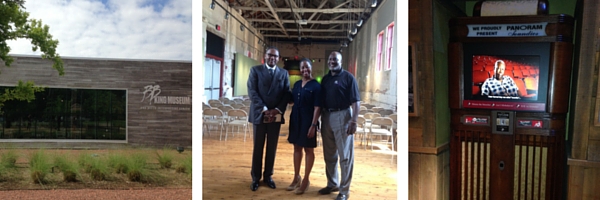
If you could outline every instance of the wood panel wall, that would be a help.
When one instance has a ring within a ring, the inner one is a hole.
[[[417,62],[417,86],[415,94],[419,100],[417,104],[419,113],[419,116],[409,118],[409,146],[428,147],[435,147],[435,110],[434,77],[435,77],[433,53],[433,0],[409,0],[409,42],[415,45],[414,49]]]
[[[436,111],[441,108],[448,108],[448,103],[441,104],[436,102],[436,87],[447,87],[446,83],[436,85],[435,81],[436,73],[440,73],[447,74],[447,70],[436,71],[434,64],[435,58],[434,45],[436,42],[443,43],[443,41],[435,41],[434,36],[435,28],[434,23],[436,10],[443,10],[444,13],[448,12],[453,14],[462,13],[457,7],[450,2],[435,0],[409,0],[409,43],[414,44],[413,50],[416,55],[417,71],[412,73],[417,73],[417,87],[415,91],[417,102],[418,116],[409,117],[409,125],[408,129],[409,143],[409,199],[449,199],[449,147],[447,143],[436,145],[436,137],[440,130],[436,130],[436,124],[444,122],[437,122]],[[445,46],[448,44],[440,44]]]
[[[159,96],[192,97],[192,62],[107,59],[97,59],[63,58],[65,70],[64,76],[58,76],[58,72],[53,69],[50,61],[31,56],[13,56],[15,62],[8,68],[0,64],[0,85],[7,86],[15,85],[20,80],[26,81],[31,80],[37,85],[52,88],[97,89],[121,89],[127,91],[127,143],[137,145],[162,146],[166,144],[192,147],[192,118],[191,104],[178,105],[172,104],[151,104],[145,99],[142,103],[144,87],[150,85],[159,85],[161,90]]]
[[[568,163],[569,170],[568,175],[568,184],[567,199],[600,199],[600,195],[597,191],[600,187],[600,126],[595,125],[599,119],[597,116],[600,110],[597,106],[600,101],[598,97],[598,90],[599,86],[598,77],[599,72],[598,67],[600,48],[600,12],[600,3],[595,0],[582,0],[578,2],[578,7],[575,13],[579,14],[578,19],[578,27],[576,32],[581,33],[578,36],[574,70],[573,85],[573,90],[571,108],[571,129],[572,145]]]

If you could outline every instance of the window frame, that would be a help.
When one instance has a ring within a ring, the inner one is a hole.
[[[382,30],[381,32],[377,34],[377,41],[376,60],[376,70],[377,72],[381,72],[382,70],[382,63],[383,51],[383,47],[384,31]]]
[[[386,36],[387,41],[386,50],[387,61],[385,69],[385,71],[388,71],[392,69],[391,62],[392,56],[391,56],[393,49],[393,38],[394,28],[395,22],[391,22],[387,27],[386,30],[387,38]]]

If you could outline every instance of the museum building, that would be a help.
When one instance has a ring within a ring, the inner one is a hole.
[[[23,142],[49,142],[72,143],[84,142],[99,143],[118,143],[151,146],[162,146],[167,145],[192,147],[192,61],[85,58],[63,58],[65,75],[61,76],[52,67],[52,62],[36,56],[12,55],[14,62],[8,67],[0,67],[0,94],[6,88],[13,87],[20,81],[33,81],[35,85],[45,88],[40,92],[36,92],[35,99],[29,102],[13,100],[5,102],[0,118],[0,142],[18,143]]]

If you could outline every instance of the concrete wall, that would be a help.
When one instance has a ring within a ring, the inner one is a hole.
[[[385,108],[396,109],[397,105],[397,72],[398,68],[404,70],[406,65],[397,65],[397,59],[392,57],[391,62],[392,70],[376,71],[377,35],[384,30],[384,38],[387,38],[387,26],[394,22],[396,10],[396,1],[385,1],[365,23],[348,48],[349,52],[349,57],[347,57],[346,62],[349,66],[356,66],[356,76],[359,86],[362,101],[368,103]],[[397,55],[397,42],[396,42],[391,55]],[[398,27],[394,25],[394,32],[398,31]],[[382,64],[386,63],[388,59],[382,59]],[[384,52],[386,43],[384,39]],[[398,38],[393,39],[397,41]]]
[[[19,80],[27,81],[31,80],[37,85],[52,88],[101,89],[118,89],[127,91],[127,140],[122,142],[137,145],[162,146],[166,144],[175,145],[181,145],[191,147],[192,141],[192,113],[191,109],[192,87],[192,63],[187,61],[164,61],[105,59],[63,58],[65,70],[65,76],[58,76],[58,72],[52,68],[52,62],[33,56],[13,56],[15,62],[8,68],[1,64],[0,85],[7,86],[15,86]],[[160,86],[160,93],[157,97],[175,97],[190,100],[181,104],[149,102],[147,96],[144,101],[145,86],[156,86]]]

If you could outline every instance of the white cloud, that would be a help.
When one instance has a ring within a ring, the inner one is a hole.
[[[59,40],[57,51],[63,57],[125,58],[134,59],[192,60],[192,0],[107,0],[105,4],[98,0],[27,0],[25,4],[26,11],[30,13],[30,19],[41,19],[43,23],[50,27],[50,32],[54,38]],[[40,55],[39,50],[33,53],[29,40],[21,39],[7,42],[11,48],[11,54],[26,54]]]

